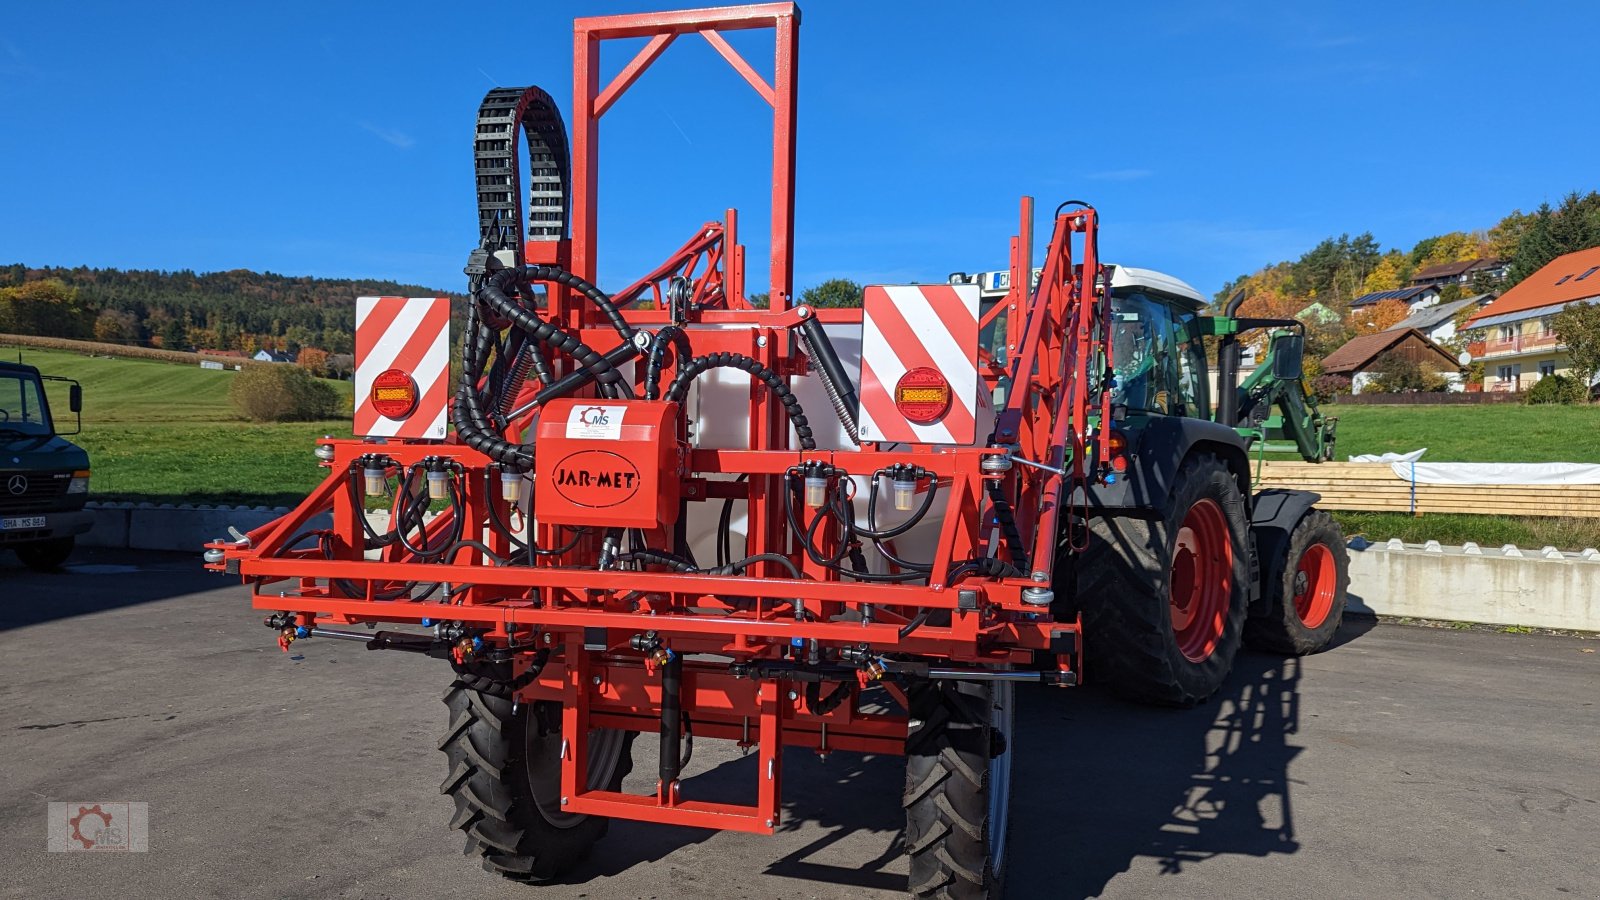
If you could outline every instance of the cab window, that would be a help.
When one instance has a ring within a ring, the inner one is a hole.
[[[1112,401],[1133,411],[1167,414],[1183,407],[1183,400],[1179,393],[1179,380],[1174,337],[1178,325],[1169,306],[1141,294],[1133,293],[1112,296],[1111,349],[1116,382]]]

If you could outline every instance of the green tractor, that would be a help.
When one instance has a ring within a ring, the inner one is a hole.
[[[1339,627],[1346,603],[1348,557],[1341,529],[1327,513],[1314,507],[1320,496],[1303,490],[1255,489],[1250,456],[1288,448],[1312,463],[1332,459],[1336,420],[1322,415],[1302,376],[1304,329],[1298,321],[1237,317],[1237,296],[1217,315],[1205,315],[1205,298],[1180,280],[1148,270],[1117,266],[1110,271],[1112,386],[1112,477],[1072,498],[1077,528],[1066,536],[1055,583],[1056,616],[1083,620],[1087,676],[1134,700],[1178,706],[1197,704],[1221,686],[1241,645],[1287,654],[1311,653],[1328,647]],[[1264,329],[1266,350],[1253,373],[1239,384],[1240,336]],[[1215,380],[1208,359],[1207,344],[1215,344]]]

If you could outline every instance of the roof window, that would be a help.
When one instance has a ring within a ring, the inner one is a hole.
[[[1560,285],[1565,283],[1572,278],[1572,274],[1567,274],[1558,280],[1555,284]]]
[[[1591,267],[1581,275],[1578,276],[1576,280],[1581,281],[1585,279],[1598,270],[1600,270],[1600,265]]]

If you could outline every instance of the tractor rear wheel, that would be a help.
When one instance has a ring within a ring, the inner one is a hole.
[[[1113,691],[1127,699],[1164,705],[1193,706],[1217,691],[1230,670],[1239,646],[1247,604],[1248,570],[1245,509],[1238,482],[1223,461],[1206,453],[1188,459],[1179,470],[1162,518],[1149,520],[1123,516],[1097,516],[1090,519],[1088,547],[1069,564],[1075,583],[1075,604],[1083,617],[1087,678],[1104,680]]]
[[[1349,557],[1342,530],[1327,512],[1313,509],[1298,523],[1289,536],[1284,559],[1278,562],[1279,577],[1266,579],[1264,604],[1267,611],[1246,621],[1244,636],[1246,644],[1252,648],[1290,655],[1304,655],[1320,651],[1330,643],[1341,624],[1347,598]]]
[[[457,680],[443,697],[451,713],[448,731],[440,745],[451,767],[440,791],[453,798],[456,810],[450,825],[466,833],[465,854],[480,856],[485,869],[515,881],[530,883],[548,881],[575,867],[607,831],[609,821],[602,817],[569,814],[561,811],[561,704],[549,701],[515,706],[511,697],[475,689],[476,684]],[[631,768],[632,732],[597,730],[589,735],[589,787],[616,791]]]
[[[1010,796],[1015,692],[1011,682],[937,681],[914,686],[910,689],[910,722],[906,744],[907,776],[903,802],[907,814],[905,842],[910,864],[909,890],[913,897],[946,900],[994,900],[1002,895]]]

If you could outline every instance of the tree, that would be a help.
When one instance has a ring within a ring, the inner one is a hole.
[[[1487,251],[1487,239],[1482,235],[1457,231],[1426,239],[1417,244],[1412,254],[1418,269],[1432,266],[1481,258]]]
[[[326,351],[311,347],[304,347],[300,351],[296,361],[299,366],[316,376],[321,376],[328,370],[329,355]]]
[[[1398,289],[1401,285],[1401,261],[1396,254],[1386,254],[1377,264],[1365,279],[1363,286],[1363,293],[1372,293]]]
[[[759,293],[747,295],[746,298],[751,305],[758,308],[767,308],[770,303],[770,296],[768,292],[759,292]]]
[[[138,340],[139,326],[137,319],[132,313],[115,309],[104,309],[94,321],[93,332],[95,340],[110,343],[133,343]]]
[[[1400,300],[1386,299],[1351,312],[1352,322],[1358,335],[1372,334],[1387,330],[1406,318],[1410,315],[1410,308]]]
[[[0,330],[29,335],[68,338],[85,338],[93,335],[92,317],[76,290],[55,278],[25,282],[17,286],[0,289]]]
[[[180,319],[174,318],[166,320],[162,326],[159,333],[162,348],[168,350],[181,351],[189,349],[187,323]]]
[[[1592,385],[1596,375],[1600,373],[1600,302],[1570,304],[1554,317],[1553,323],[1554,329],[1571,356],[1574,377],[1584,386]]]
[[[861,285],[848,279],[840,278],[833,278],[802,291],[801,299],[804,304],[818,309],[857,307],[862,306],[863,289]]]

